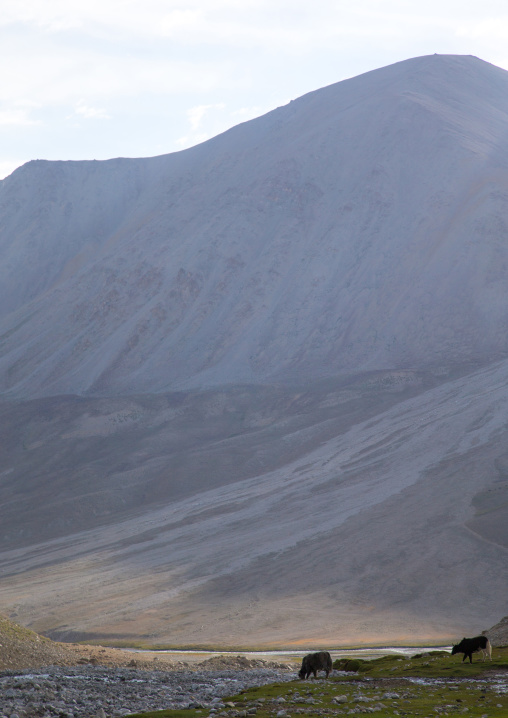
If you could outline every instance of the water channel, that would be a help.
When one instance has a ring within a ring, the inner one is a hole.
[[[318,649],[294,650],[244,651],[226,651],[190,650],[158,650],[126,649],[130,652],[149,653],[157,655],[164,654],[174,660],[181,660],[190,662],[203,661],[209,658],[220,656],[226,656],[230,657],[241,656],[250,659],[258,659],[267,661],[288,662],[297,662],[305,655]],[[329,649],[333,660],[347,657],[354,658],[371,659],[394,654],[409,657],[415,654],[437,650],[451,651],[452,646],[387,646],[385,647],[373,647]]]

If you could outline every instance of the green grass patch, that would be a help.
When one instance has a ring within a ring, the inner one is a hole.
[[[462,662],[462,654],[454,656],[445,651],[433,651],[419,653],[410,658],[395,654],[371,660],[355,659],[342,659],[334,661],[333,665],[334,669],[353,672],[372,677],[393,677],[404,676],[436,678],[442,677],[455,678],[479,677],[487,673],[508,671],[508,647],[494,649],[492,661],[483,661],[480,654],[474,654],[472,665],[468,661]]]
[[[497,691],[494,684],[508,681],[508,647],[494,649],[492,662],[484,662],[478,653],[473,658],[473,664],[462,662],[462,655],[453,656],[443,651],[422,652],[410,658],[399,655],[391,655],[371,660],[349,659],[358,670],[332,674],[327,680],[321,673],[317,679],[299,680],[271,684],[246,690],[237,695],[224,698],[225,706],[216,715],[231,718],[274,718],[283,711],[286,718],[310,718],[320,715],[329,718],[336,716],[369,714],[382,718],[404,715],[422,718],[439,715],[463,715],[469,718],[508,718],[508,695]],[[151,713],[135,714],[135,718],[209,718],[209,709],[198,710],[158,711]],[[334,661],[334,668],[341,669],[347,659]]]

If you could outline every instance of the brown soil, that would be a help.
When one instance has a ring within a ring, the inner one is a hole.
[[[109,648],[54,642],[28,629],[15,624],[5,617],[0,617],[0,670],[13,669],[37,668],[50,665],[67,666],[90,663],[111,666],[126,666],[135,660],[137,667],[153,667],[155,660],[152,654],[143,654],[143,658],[136,654]],[[166,668],[166,663],[161,657],[157,662],[157,667]]]
[[[216,656],[203,660],[201,654],[185,654],[185,660],[180,660],[173,654],[154,652],[138,652],[106,647],[55,642],[15,623],[0,614],[0,670],[11,670],[32,669],[48,666],[100,665],[111,668],[124,667],[152,670],[172,671],[177,670],[245,670],[253,668],[290,668],[294,670],[294,666],[255,659],[251,660],[243,656]]]

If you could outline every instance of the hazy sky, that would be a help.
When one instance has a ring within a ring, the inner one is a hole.
[[[243,121],[259,115],[309,91],[400,60],[431,53],[472,54],[508,70],[508,5],[505,0],[430,0],[418,3],[408,0],[188,0],[1,0],[0,7],[0,178],[30,159],[102,159],[119,156],[142,157],[177,151],[197,143]]]

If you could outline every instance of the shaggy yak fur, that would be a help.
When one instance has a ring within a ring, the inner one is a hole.
[[[327,679],[332,669],[332,660],[329,652],[323,651],[306,655],[303,659],[301,668],[298,675],[302,679],[307,679],[312,672],[316,679],[318,671],[325,671]]]
[[[491,656],[492,652],[490,641],[485,635],[482,635],[471,638],[463,638],[459,644],[453,646],[451,654],[463,653],[463,663],[468,656],[472,664],[472,654],[481,651],[483,655],[484,662],[487,654],[490,660],[493,660]]]

